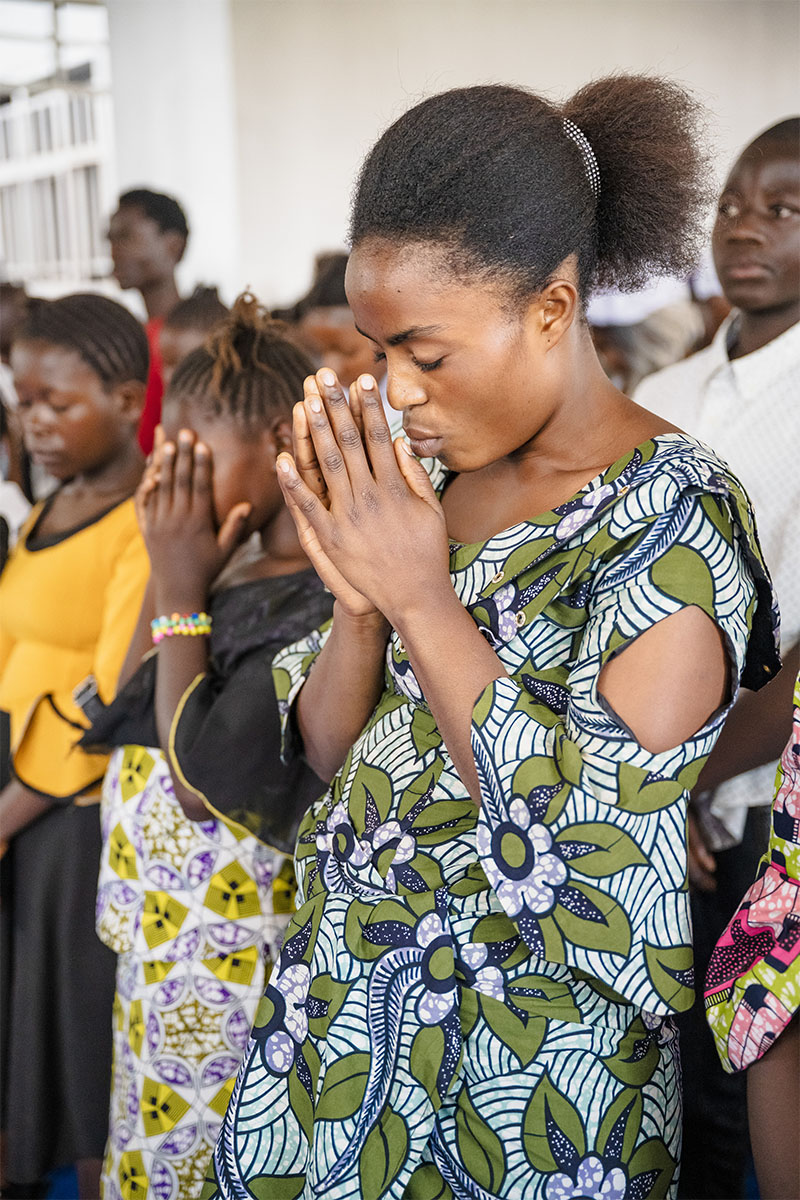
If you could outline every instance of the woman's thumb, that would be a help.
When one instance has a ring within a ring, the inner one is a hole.
[[[246,523],[253,505],[249,502],[240,502],[231,509],[225,518],[217,536],[217,544],[226,558],[230,556],[243,539],[246,529]]]
[[[407,441],[403,436],[394,440],[394,449],[399,468],[408,486],[419,498],[432,505],[438,507],[439,502],[429,476],[422,464],[414,455]]]

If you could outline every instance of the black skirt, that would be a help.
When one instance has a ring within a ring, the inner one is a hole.
[[[15,837],[2,865],[4,880],[3,946],[2,953],[5,995],[2,1058],[3,1114],[8,1146],[7,1176],[15,1183],[33,1183],[51,1169],[84,1158],[102,1158],[107,1136],[116,955],[99,941],[95,931],[95,904],[101,836],[98,804],[80,807],[72,804],[54,807]]]

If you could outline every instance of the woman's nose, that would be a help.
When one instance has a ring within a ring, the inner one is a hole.
[[[392,408],[399,411],[425,403],[427,396],[420,380],[413,377],[409,372],[402,370],[398,371],[389,366],[387,372],[387,397]]]

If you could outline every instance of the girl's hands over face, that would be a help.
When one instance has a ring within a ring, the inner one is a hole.
[[[325,368],[306,381],[304,401],[294,408],[294,458],[285,453],[278,458],[278,476],[287,505],[295,520],[303,548],[341,607],[354,617],[380,611],[393,623],[450,584],[449,547],[443,511],[424,468],[406,449],[402,440],[393,445],[377,386],[369,376],[363,376],[350,388],[350,406],[333,372]]]
[[[159,426],[154,449],[136,494],[136,512],[150,559],[157,608],[195,609],[205,605],[210,585],[244,537],[251,506],[246,502],[235,505],[226,516],[220,528],[216,530],[213,503],[213,467],[210,449],[189,430],[181,430],[176,443],[165,440]]]

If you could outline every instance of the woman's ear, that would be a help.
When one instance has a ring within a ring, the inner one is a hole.
[[[549,283],[538,298],[538,317],[540,328],[549,348],[557,344],[572,325],[578,311],[578,292],[574,283],[564,279],[557,279]]]
[[[146,384],[135,380],[129,380],[114,386],[112,393],[116,401],[120,414],[138,426],[145,401]]]
[[[291,417],[281,417],[275,422],[271,428],[270,433],[275,445],[275,457],[282,452],[292,452],[293,445]]]

